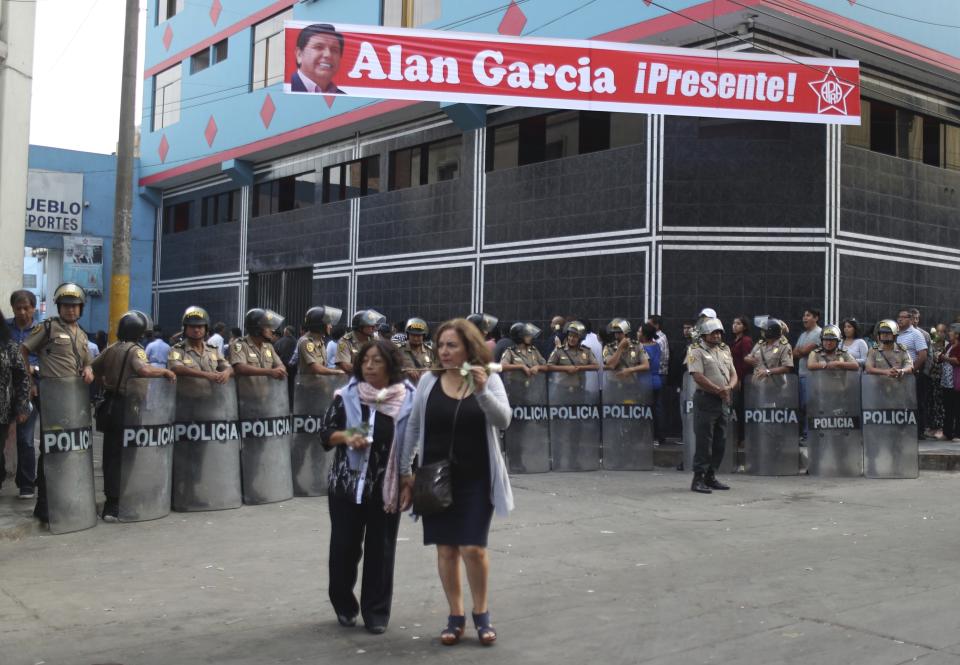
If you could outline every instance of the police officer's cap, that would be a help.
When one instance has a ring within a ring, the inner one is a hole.
[[[833,340],[839,342],[841,338],[841,333],[839,327],[831,324],[824,327],[821,333],[821,343],[826,340]]]
[[[351,328],[355,331],[365,327],[375,327],[386,321],[386,317],[373,309],[364,309],[356,312],[353,317],[351,324]]]
[[[466,317],[466,319],[477,327],[483,335],[487,335],[495,328],[499,321],[498,317],[484,313],[473,313]]]
[[[572,333],[576,335],[581,339],[585,336],[586,332],[586,326],[579,321],[574,320],[566,324],[564,328],[564,333],[568,334]]]
[[[131,310],[122,315],[118,323],[117,334],[118,339],[122,341],[135,342],[145,334],[147,330],[152,329],[152,322],[149,316],[143,312],[138,310]]]
[[[883,333],[891,333],[895,338],[899,333],[899,328],[897,323],[892,320],[889,319],[880,321],[877,325],[877,336]]]
[[[325,306],[310,307],[307,311],[304,318],[304,329],[310,332],[324,332],[327,325],[336,325],[342,317],[342,310],[335,307]]]
[[[429,327],[425,320],[415,317],[411,317],[405,324],[404,332],[408,335],[427,335],[429,332]]]
[[[707,317],[700,325],[700,334],[704,336],[711,334],[713,332],[718,331],[723,332],[724,328],[722,323],[718,318],[712,317]]]
[[[763,335],[765,339],[778,339],[782,334],[782,327],[780,321],[774,318],[768,318],[762,327]]]
[[[210,322],[210,318],[208,312],[203,308],[196,306],[190,306],[185,311],[182,318],[182,326],[186,327],[187,325],[200,326],[206,326],[209,330]]]
[[[74,283],[67,282],[59,285],[55,291],[54,296],[55,305],[72,304],[84,305],[85,301],[85,292],[82,287]]]
[[[707,307],[702,309],[698,314],[698,318],[717,318],[717,312],[712,308]]]
[[[607,333],[613,334],[620,332],[627,335],[631,332],[631,327],[629,321],[620,317],[612,319],[607,326]]]

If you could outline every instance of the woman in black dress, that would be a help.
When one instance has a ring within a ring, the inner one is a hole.
[[[451,645],[459,641],[466,625],[460,568],[462,559],[473,599],[473,618],[481,643],[488,646],[496,640],[496,633],[491,625],[487,603],[489,561],[486,546],[492,514],[507,515],[513,506],[512,494],[500,448],[499,431],[509,425],[511,413],[504,386],[498,374],[486,374],[491,353],[475,326],[463,318],[441,324],[436,333],[436,349],[442,369],[421,378],[400,456],[401,490],[401,508],[410,505],[413,485],[412,459],[422,449],[422,465],[452,459],[452,505],[440,513],[423,516],[424,544],[437,546],[439,576],[449,605],[448,625],[441,634],[442,644]],[[460,371],[465,362],[473,366],[469,372]]]
[[[372,340],[365,343],[354,359],[352,380],[337,395],[325,415],[320,435],[325,449],[336,449],[329,477],[328,504],[331,522],[331,536],[329,552],[329,596],[339,623],[346,628],[354,626],[359,611],[368,631],[374,634],[385,633],[391,612],[395,551],[399,524],[397,456],[413,401],[414,387],[404,379],[402,360],[396,347],[388,341]],[[360,603],[353,593],[361,555],[364,560]]]

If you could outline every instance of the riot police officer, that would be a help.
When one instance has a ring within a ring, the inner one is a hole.
[[[205,379],[220,384],[225,384],[233,374],[233,370],[222,354],[219,345],[206,342],[210,329],[210,317],[206,310],[197,306],[191,306],[186,309],[182,318],[182,339],[172,347],[168,356],[167,366],[175,375]]]
[[[823,327],[820,338],[820,345],[809,354],[807,364],[808,370],[836,369],[852,371],[859,369],[859,363],[846,351],[839,348],[841,333],[839,327],[835,325],[828,325]]]
[[[641,344],[631,341],[630,337],[631,327],[629,321],[621,318],[615,318],[606,326],[607,333],[613,335],[613,341],[605,345],[602,352],[605,368],[609,370],[616,370],[619,377],[624,378],[629,374],[650,370],[649,357]]]
[[[425,342],[425,338],[429,333],[427,322],[420,318],[413,317],[407,321],[404,329],[407,339],[399,348],[403,362],[403,367],[408,377],[415,385],[418,381],[423,370],[432,369],[439,367],[438,359],[433,351]]]
[[[600,366],[591,349],[581,344],[586,332],[586,326],[579,321],[570,321],[564,327],[565,338],[564,345],[554,350],[548,360],[549,371],[573,374],[594,370],[599,370]]]
[[[783,328],[779,319],[769,318],[761,325],[762,338],[744,359],[745,363],[754,368],[753,374],[754,380],[762,380],[773,375],[791,373],[793,366],[792,348],[789,342],[783,334]]]
[[[358,310],[354,315],[351,324],[351,332],[346,333],[338,342],[335,360],[337,367],[347,374],[353,374],[353,361],[362,346],[373,337],[378,326],[386,320],[384,316],[375,310],[371,309]]]
[[[121,472],[123,400],[126,394],[128,380],[135,376],[147,378],[163,377],[175,382],[176,376],[171,370],[153,366],[147,360],[146,352],[139,342],[142,336],[152,328],[150,317],[141,311],[131,310],[124,314],[118,322],[117,335],[118,341],[108,347],[93,360],[92,367],[97,379],[103,382],[105,393],[105,400],[112,403],[109,409],[111,416],[98,421],[97,426],[103,433],[103,455],[102,462],[105,502],[100,516],[106,522],[116,522],[118,518]]]
[[[865,364],[865,372],[869,374],[885,375],[894,378],[900,378],[913,372],[913,365],[912,360],[906,347],[896,341],[899,331],[897,323],[890,319],[880,321],[877,325],[877,343],[868,352]]]
[[[39,379],[81,376],[87,385],[93,382],[92,358],[89,351],[87,335],[79,325],[78,321],[83,312],[85,301],[85,291],[75,283],[63,283],[53,293],[59,316],[52,317],[35,326],[22,345],[21,351],[27,364],[31,353],[37,356],[40,362]],[[37,501],[33,515],[43,522],[48,522],[45,473],[44,468],[44,453],[41,446],[37,472]],[[31,375],[32,380],[37,380]]]
[[[732,395],[738,381],[730,349],[722,341],[723,325],[717,318],[707,318],[701,323],[699,341],[690,346],[686,363],[696,385],[694,396],[694,426],[696,445],[694,460],[694,475],[690,490],[701,493],[709,493],[713,490],[726,490],[730,488],[716,479],[715,473],[723,459],[727,426],[732,408]]]
[[[332,326],[337,325],[342,317],[342,310],[329,306],[318,306],[309,308],[305,315],[303,327],[306,332],[299,340],[297,350],[298,364],[297,368],[299,374],[332,375],[343,375],[343,370],[327,368],[326,342],[325,338]]]
[[[484,313],[472,313],[465,318],[475,325],[485,339],[490,335],[499,322],[498,318],[492,315]]]
[[[541,334],[541,330],[531,323],[517,322],[510,327],[509,334],[515,345],[505,350],[501,358],[501,363],[504,371],[522,371],[528,376],[537,374],[546,362],[539,350],[534,344],[534,340]]]
[[[270,309],[253,308],[246,313],[244,321],[246,336],[232,340],[229,347],[229,361],[237,376],[267,376],[277,380],[286,380],[287,372],[272,343],[276,336],[276,331],[282,327],[285,318]]]

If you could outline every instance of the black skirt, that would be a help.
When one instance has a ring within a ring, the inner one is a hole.
[[[490,497],[490,484],[488,478],[455,478],[453,484],[453,504],[442,512],[422,517],[423,525],[424,545],[477,546],[486,548],[493,512],[493,507]]]

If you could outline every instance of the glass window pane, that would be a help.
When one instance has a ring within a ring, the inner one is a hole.
[[[202,71],[210,66],[210,49],[205,49],[192,55],[190,60],[191,66],[191,73],[195,74]]]
[[[226,222],[234,222],[239,221],[241,206],[241,190],[235,189],[229,195],[230,204],[229,211]]]
[[[871,105],[870,140],[870,150],[896,156],[897,150],[896,108],[889,104],[873,101]]]
[[[252,89],[256,90],[266,86],[266,69],[267,47],[266,40],[255,43],[253,52]]]
[[[383,26],[394,26],[398,27],[402,26],[403,10],[403,0],[383,0]]]
[[[909,111],[897,109],[897,132],[898,136],[897,149],[897,156],[913,160],[921,160],[922,153],[923,118]]]
[[[615,148],[638,143],[645,140],[646,128],[646,115],[638,113],[610,113],[610,147]]]
[[[362,189],[362,161],[355,161],[350,163],[346,164],[345,198],[349,199],[359,197]]]
[[[323,202],[333,202],[341,200],[341,175],[342,165],[335,166],[324,168],[324,186],[325,190]]]
[[[413,4],[412,11],[412,25],[406,27],[415,27],[438,20],[441,15],[441,4],[440,0],[407,0]]]
[[[437,182],[451,180],[457,177],[459,169],[459,163],[461,148],[461,139],[457,137],[452,139],[430,144],[428,148],[428,166],[427,183],[431,184]]]
[[[315,201],[316,175],[313,171],[293,177],[294,198],[293,208],[300,208],[312,206]]]
[[[417,147],[410,150],[410,186],[418,186],[423,184],[422,163],[422,147]]]
[[[960,127],[953,125],[944,125],[944,165],[948,168],[960,170]]]
[[[267,49],[267,66],[266,73],[267,77],[266,86],[273,85],[282,81],[284,70],[284,36],[282,32],[276,34],[269,38]]]
[[[495,127],[491,133],[492,151],[491,168],[494,170],[518,167],[519,125],[515,124]]]
[[[548,160],[575,155],[579,152],[579,139],[578,115],[576,111],[569,111],[546,116],[546,137],[544,158]]]
[[[852,126],[848,125],[843,127],[843,135],[845,143],[849,145],[870,149],[870,137],[871,133],[870,128],[871,122],[870,101],[866,99],[861,99],[861,124],[858,126]]]
[[[180,81],[179,79],[165,87],[164,95],[163,122],[163,127],[167,127],[179,121],[180,117],[180,112],[181,90]]]
[[[380,191],[379,155],[376,155],[366,158],[366,184],[365,188],[366,194],[374,194]]]
[[[212,48],[213,55],[212,64],[216,64],[227,59],[228,55],[228,41],[226,38],[215,44]]]
[[[411,186],[411,159],[412,153],[411,149],[397,150],[391,154],[391,171],[390,175],[391,185],[391,189],[399,189],[406,188]],[[418,170],[417,181],[419,185],[419,172]]]
[[[930,117],[923,117],[922,142],[922,161],[926,164],[939,167],[941,166],[941,154],[942,135],[941,130],[942,124],[940,121]]]

